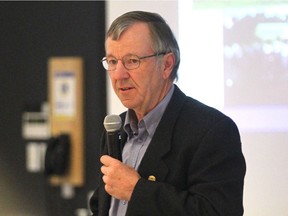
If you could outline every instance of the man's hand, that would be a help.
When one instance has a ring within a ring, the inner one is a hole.
[[[100,158],[100,160],[103,165],[101,168],[101,172],[103,173],[103,180],[105,184],[105,188],[106,192],[117,199],[123,200],[130,201],[132,194],[133,191],[136,184],[140,178],[140,176],[137,171],[133,169],[133,168],[122,163],[122,162],[107,155],[105,155]]]

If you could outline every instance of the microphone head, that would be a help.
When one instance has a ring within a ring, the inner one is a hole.
[[[104,120],[104,126],[107,132],[114,132],[120,130],[122,123],[122,121],[119,115],[107,115]]]

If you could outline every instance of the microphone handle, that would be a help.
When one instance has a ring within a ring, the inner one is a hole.
[[[112,157],[121,161],[122,159],[122,151],[120,141],[120,133],[119,131],[116,131],[112,132],[107,132],[106,135],[108,151],[108,155]]]

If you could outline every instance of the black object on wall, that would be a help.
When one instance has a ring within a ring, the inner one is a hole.
[[[105,54],[104,49],[105,23],[105,2],[100,1],[82,2],[59,2],[0,2],[0,126],[0,215],[10,215],[49,216],[68,216],[75,215],[75,209],[87,207],[87,193],[94,189],[97,178],[95,170],[99,162],[94,159],[98,151],[97,146],[102,130],[102,123],[106,113],[106,74],[99,61]],[[21,130],[21,116],[24,109],[31,108],[34,104],[38,105],[47,100],[47,59],[52,56],[81,56],[84,60],[84,88],[85,162],[85,187],[76,188],[75,198],[67,200],[61,198],[60,189],[49,185],[43,173],[30,173],[25,170],[25,141],[22,137]]]

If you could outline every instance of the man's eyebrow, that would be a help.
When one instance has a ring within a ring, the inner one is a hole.
[[[126,56],[139,56],[137,54],[133,53],[128,53],[124,55],[120,58],[122,58]],[[111,54],[108,54],[104,57],[110,57],[117,58],[115,56]]]
[[[117,58],[115,56],[111,54],[108,54],[104,57],[110,57]]]

